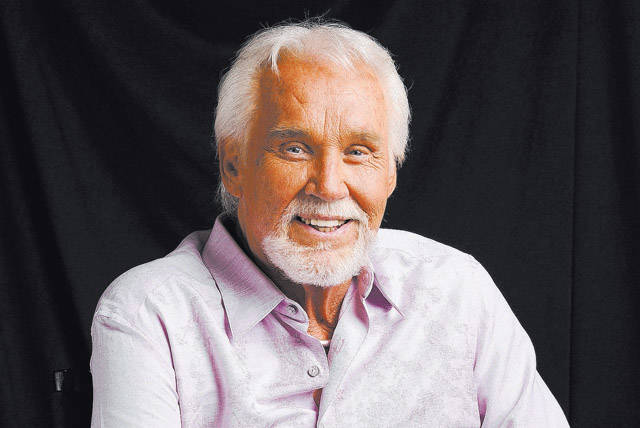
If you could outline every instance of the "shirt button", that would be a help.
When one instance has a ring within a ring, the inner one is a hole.
[[[287,310],[290,315],[296,315],[298,311],[298,309],[295,305],[291,304],[290,303],[287,307]]]
[[[315,366],[310,367],[307,372],[310,377],[316,377],[320,372],[320,370],[318,366],[314,365]]]

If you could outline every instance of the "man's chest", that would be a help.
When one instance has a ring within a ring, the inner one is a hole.
[[[365,320],[355,311],[345,313],[334,334],[328,356],[317,339],[306,334],[305,325],[284,317],[270,315],[247,333],[232,340],[226,340],[220,335],[205,336],[194,331],[194,338],[172,348],[183,426],[420,426],[424,424],[454,426],[479,426],[476,390],[473,378],[474,338],[470,327],[460,320],[444,323],[435,319],[405,319],[387,311],[370,309]],[[314,403],[313,392],[318,389],[323,389],[319,407]]]

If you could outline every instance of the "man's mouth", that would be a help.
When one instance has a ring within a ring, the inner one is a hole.
[[[307,218],[299,216],[296,216],[296,220],[301,222],[323,233],[327,233],[335,231],[341,227],[345,224],[351,221],[351,219],[329,219]]]

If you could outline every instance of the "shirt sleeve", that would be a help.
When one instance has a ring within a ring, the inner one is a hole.
[[[155,343],[141,331],[123,320],[96,314],[92,326],[92,353],[90,365],[93,379],[93,406],[91,427],[180,427],[181,423],[175,376],[168,347]]]
[[[474,273],[483,294],[474,371],[477,387],[478,404],[483,427],[568,427],[568,423],[560,406],[536,370],[536,357],[531,340],[518,321],[500,292],[484,269],[478,265]]]

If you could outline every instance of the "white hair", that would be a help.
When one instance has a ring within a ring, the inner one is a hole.
[[[381,84],[387,103],[391,149],[396,165],[400,166],[404,160],[407,146],[410,112],[406,89],[397,71],[396,66],[388,51],[372,37],[362,32],[352,29],[341,23],[324,21],[320,18],[311,18],[302,22],[292,23],[288,22],[264,29],[251,36],[238,52],[230,68],[220,80],[214,126],[215,138],[218,152],[223,145],[230,142],[243,145],[242,154],[247,142],[247,132],[255,111],[257,99],[257,79],[262,71],[268,68],[278,75],[278,62],[284,53],[300,57],[325,61],[352,71],[359,64],[363,64],[371,69]],[[219,197],[226,212],[236,213],[238,199],[229,194],[220,181]]]

